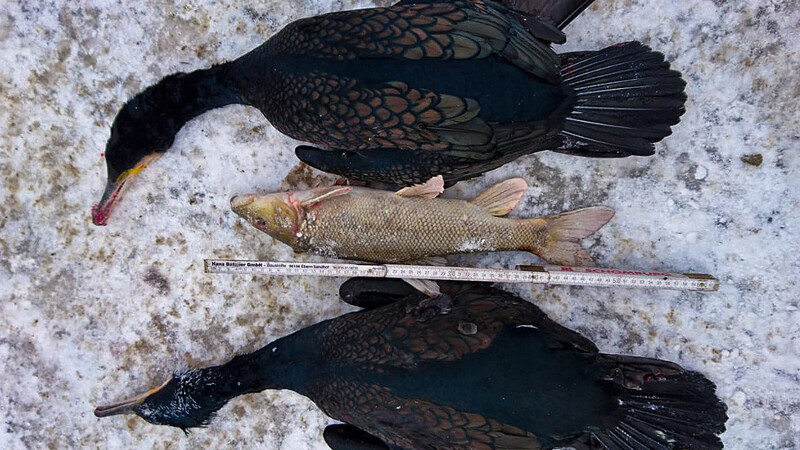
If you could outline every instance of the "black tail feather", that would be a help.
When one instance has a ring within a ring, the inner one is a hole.
[[[651,359],[602,355],[613,367],[608,377],[624,388],[620,395],[620,404],[624,417],[615,428],[588,432],[575,443],[577,448],[613,450],[722,449],[722,444],[718,436],[725,430],[726,406],[715,396],[715,385],[699,373],[684,370],[673,364]]]
[[[586,52],[561,55],[563,82],[573,89],[577,98],[572,113],[567,117],[562,135],[566,137],[564,145],[556,151],[585,156],[614,156],[649,155],[654,153],[654,143],[671,134],[670,126],[678,123],[685,110],[685,82],[678,71],[671,70],[662,53],[654,52],[637,41],[612,47],[596,52]]]

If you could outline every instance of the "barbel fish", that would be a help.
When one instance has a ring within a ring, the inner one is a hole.
[[[257,228],[291,247],[297,252],[309,252],[326,256],[383,263],[430,263],[446,255],[463,253],[505,251],[530,251],[550,263],[578,266],[593,265],[592,257],[580,246],[580,240],[594,233],[613,217],[614,210],[607,207],[589,207],[547,217],[515,219],[501,217],[512,211],[528,187],[526,182],[518,177],[494,185],[471,201],[437,198],[443,190],[443,178],[438,176],[423,184],[393,192],[350,186],[334,186],[294,192],[238,195],[231,199],[232,210]]]

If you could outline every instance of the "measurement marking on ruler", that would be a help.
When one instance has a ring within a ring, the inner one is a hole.
[[[315,263],[266,261],[206,259],[204,263],[205,273],[240,274],[257,274],[287,276],[297,275],[306,276],[331,276],[426,279],[461,281],[506,282],[580,286],[672,289],[702,291],[716,291],[719,287],[719,281],[707,274],[690,274],[618,269],[568,267],[564,266],[519,266],[515,269],[476,268],[386,264]]]

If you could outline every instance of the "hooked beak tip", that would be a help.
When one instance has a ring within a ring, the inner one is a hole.
[[[103,226],[107,225],[107,221],[115,202],[115,197],[114,193],[116,189],[115,185],[109,182],[107,185],[102,197],[99,203],[94,205],[91,210],[93,224],[97,226]]]
[[[106,417],[110,415],[106,411],[110,408],[103,406],[96,406],[93,412],[96,417]]]
[[[106,210],[100,206],[102,204],[95,204],[92,208],[92,223],[96,226],[107,226],[108,215]]]

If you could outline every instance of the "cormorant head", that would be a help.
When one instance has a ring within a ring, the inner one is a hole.
[[[166,106],[164,101],[158,101],[154,98],[162,90],[158,84],[142,92],[125,104],[119,112],[111,128],[111,133],[104,152],[107,168],[107,184],[100,202],[92,208],[93,224],[100,226],[106,225],[108,218],[132,179],[143,169],[158,158],[171,147],[179,127],[174,118],[175,114]],[[159,92],[154,91],[157,87]]]
[[[122,107],[114,121],[105,151],[108,175],[107,185],[101,200],[92,210],[94,225],[104,225],[123,192],[137,174],[171,147],[178,132],[189,120],[209,110],[238,102],[240,98],[222,81],[228,65],[224,64],[188,73],[175,73],[164,78],[135,96]]]
[[[185,431],[190,428],[206,426],[213,418],[215,413],[228,401],[212,394],[215,384],[213,380],[207,379],[200,370],[193,370],[182,373],[177,373],[165,383],[135,398],[115,404],[106,406],[99,406],[93,411],[96,417],[105,417],[122,414],[135,414],[153,424],[175,426]]]

